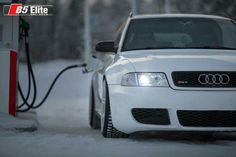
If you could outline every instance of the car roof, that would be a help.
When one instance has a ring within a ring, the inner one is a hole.
[[[220,16],[212,15],[194,14],[152,14],[154,15],[150,14],[146,14],[148,15],[136,15],[132,16],[132,19],[140,19],[155,18],[202,18],[217,19],[228,20],[232,20],[229,18],[224,17]]]

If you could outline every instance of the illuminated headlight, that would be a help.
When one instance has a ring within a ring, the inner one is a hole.
[[[153,86],[164,87],[168,87],[169,85],[165,74],[163,73],[126,73],[122,78],[121,85],[126,86]]]

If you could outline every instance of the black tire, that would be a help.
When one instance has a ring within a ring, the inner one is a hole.
[[[103,136],[106,138],[128,138],[129,136],[129,135],[118,130],[113,126],[111,113],[110,108],[109,94],[108,89],[107,82],[106,84],[106,95],[105,108],[105,112],[104,127],[102,131]]]
[[[93,85],[91,85],[90,94],[89,109],[89,117],[90,127],[93,129],[99,129],[100,127],[100,120],[97,115],[95,111],[95,108],[94,95]]]

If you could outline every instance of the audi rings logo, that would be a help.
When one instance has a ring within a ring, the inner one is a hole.
[[[229,84],[230,80],[230,77],[226,74],[200,74],[198,78],[199,83],[203,85],[225,85]]]

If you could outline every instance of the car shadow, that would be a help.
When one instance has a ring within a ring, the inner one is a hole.
[[[219,133],[199,132],[177,132],[171,131],[173,132],[141,132],[133,133],[130,137],[130,139],[132,139],[136,141],[141,141],[143,142],[148,141],[146,142],[154,141],[152,142],[159,140],[157,141],[174,142],[172,141],[184,143],[205,144],[220,144],[224,143],[224,145],[231,141],[236,141],[236,133],[226,132]]]

